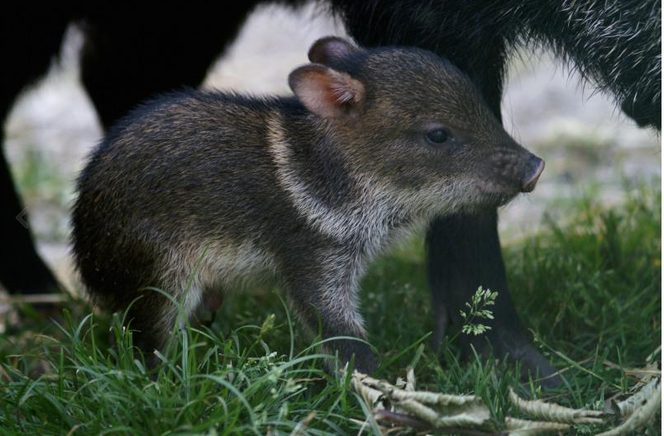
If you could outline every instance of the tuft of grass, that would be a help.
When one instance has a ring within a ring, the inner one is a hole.
[[[274,293],[258,289],[228,300],[209,326],[189,326],[175,333],[169,347],[158,355],[162,363],[156,372],[147,371],[141,358],[135,358],[131,332],[122,327],[121,314],[92,313],[83,302],[72,301],[57,322],[26,321],[24,328],[14,327],[0,337],[0,435],[31,434],[144,434],[148,435],[313,434],[376,434],[369,412],[350,387],[350,378],[325,372],[327,356],[320,354],[320,338],[312,341],[301,336],[282,300]],[[476,357],[467,363],[460,360],[454,341],[437,356],[427,347],[432,326],[422,240],[418,240],[375,262],[363,283],[363,309],[372,341],[382,363],[379,375],[392,381],[405,375],[406,367],[415,367],[419,389],[459,394],[475,393],[485,401],[497,423],[514,411],[508,399],[508,389],[515,386],[522,396],[545,398],[566,406],[602,409],[605,401],[615,395],[626,394],[636,381],[627,369],[644,366],[646,358],[661,344],[660,189],[646,186],[629,191],[625,205],[608,210],[586,198],[579,200],[563,229],[550,221],[542,233],[504,249],[515,304],[526,326],[530,327],[543,351],[560,370],[567,384],[558,390],[542,392],[535,382],[521,384],[518,369]],[[573,434],[592,434],[599,429],[595,427],[575,426]],[[640,434],[659,435],[659,418]]]
[[[493,292],[489,289],[484,289],[480,286],[472,297],[470,302],[465,303],[469,312],[463,311],[460,312],[464,322],[461,332],[467,334],[472,334],[476,336],[481,335],[492,328],[477,321],[484,319],[494,319],[493,313],[491,309],[498,295],[498,292]]]

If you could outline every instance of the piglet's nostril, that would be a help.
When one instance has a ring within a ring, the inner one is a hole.
[[[532,192],[534,189],[540,176],[544,170],[545,164],[543,160],[537,157],[533,156],[530,160],[528,167],[530,170],[528,174],[524,179],[522,186],[522,192]]]

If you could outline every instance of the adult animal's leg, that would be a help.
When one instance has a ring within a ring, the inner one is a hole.
[[[434,336],[438,346],[450,322],[459,329],[462,321],[459,315],[480,285],[498,293],[493,320],[489,322],[492,328],[485,336],[479,339],[464,338],[461,342],[466,354],[470,354],[473,347],[484,356],[491,354],[521,360],[526,370],[541,376],[551,376],[553,369],[543,356],[534,348],[514,309],[506,279],[497,226],[497,210],[490,210],[472,215],[459,215],[437,220],[431,225],[427,236],[429,281],[431,287],[436,330]],[[344,17],[350,32],[362,45],[415,45],[433,51],[448,58],[471,77],[499,120],[503,74],[506,62],[506,50],[513,36],[513,29],[501,25],[493,6],[472,1],[422,2],[382,1],[355,2],[344,0],[333,0],[333,8]],[[559,379],[551,378],[544,383],[557,384]]]
[[[131,109],[146,99],[161,93],[188,86],[193,87],[200,85],[211,65],[232,40],[248,14],[257,2],[248,1],[227,10],[224,14],[210,13],[203,8],[193,7],[161,8],[147,12],[125,10],[128,6],[121,7],[97,8],[86,12],[83,27],[86,36],[82,58],[82,80],[106,129]]]

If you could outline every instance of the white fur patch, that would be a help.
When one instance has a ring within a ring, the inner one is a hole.
[[[279,184],[289,195],[297,211],[312,227],[326,235],[342,241],[356,240],[362,244],[362,249],[370,259],[382,251],[393,241],[397,241],[428,224],[436,216],[454,213],[464,209],[469,210],[472,204],[479,201],[479,195],[470,181],[459,180],[451,181],[443,181],[407,190],[398,189],[383,180],[378,180],[370,175],[348,173],[355,186],[355,198],[350,199],[341,207],[333,208],[319,201],[291,164],[292,154],[291,146],[285,136],[281,118],[278,114],[268,118],[268,134],[269,150],[276,165]],[[402,226],[397,224],[408,220],[408,225]]]
[[[322,278],[322,286],[319,292],[322,292],[322,304],[329,313],[333,313],[343,318],[346,325],[351,326],[353,333],[363,338],[367,336],[360,310],[358,294],[359,288],[359,281],[364,271],[364,262],[358,253],[339,253],[326,256],[327,270]]]
[[[289,195],[296,209],[305,220],[315,229],[328,236],[342,240],[357,238],[370,240],[380,235],[385,236],[389,216],[399,214],[399,206],[389,199],[381,190],[378,183],[372,183],[368,180],[353,180],[357,185],[356,193],[358,198],[351,199],[343,208],[333,208],[317,200],[317,196],[313,195],[309,188],[291,164],[292,154],[291,147],[283,133],[282,122],[277,114],[268,120],[268,130],[269,150],[276,165],[278,180],[281,186]]]
[[[246,240],[240,243],[235,243],[231,241],[215,241],[197,244],[189,242],[174,246],[165,251],[163,271],[163,276],[171,295],[183,305],[184,317],[189,317],[200,304],[203,292],[220,292],[221,290],[236,289],[262,276],[274,274],[275,268],[273,257],[250,241]]]

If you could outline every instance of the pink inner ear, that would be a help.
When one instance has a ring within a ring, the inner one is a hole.
[[[345,73],[341,73],[320,65],[310,65],[300,68],[291,74],[291,86],[299,100],[312,112],[323,118],[335,118],[346,114],[348,109],[362,101],[364,89],[362,84]]]
[[[350,88],[345,84],[341,84],[334,82],[329,84],[330,88],[331,98],[334,99],[336,104],[340,106],[344,105],[355,100],[355,96]]]
[[[303,82],[297,93],[301,102],[310,110],[323,118],[333,118],[339,116],[345,100],[352,99],[352,95],[349,96],[342,87],[330,80],[329,75],[316,72],[309,75]]]
[[[333,79],[330,85],[331,91],[336,98],[337,103],[340,105],[352,104],[357,105],[363,100],[364,94],[364,86],[358,81],[344,73],[335,73],[335,76],[339,76]]]

